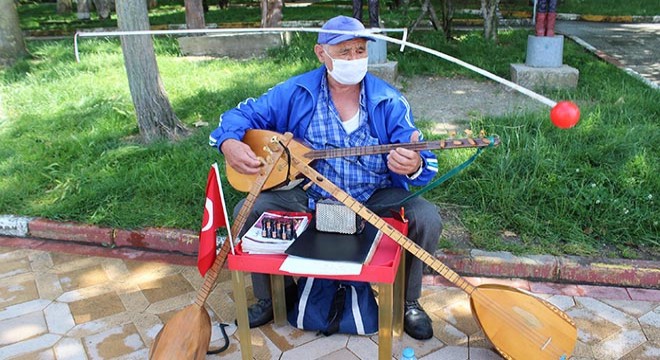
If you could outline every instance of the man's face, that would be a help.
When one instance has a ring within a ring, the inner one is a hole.
[[[317,44],[315,47],[315,52],[319,60],[326,65],[327,68],[331,71],[333,70],[332,63],[332,59],[351,60],[365,58],[368,56],[367,47],[367,40],[359,38],[350,40],[334,45],[326,45],[328,44],[321,45]]]

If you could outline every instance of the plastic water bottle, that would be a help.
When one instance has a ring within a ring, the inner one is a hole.
[[[410,347],[405,347],[402,352],[402,356],[400,360],[417,360],[416,356],[415,358],[414,350]]]

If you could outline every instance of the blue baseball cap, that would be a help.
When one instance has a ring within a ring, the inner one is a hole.
[[[337,16],[327,21],[322,27],[323,30],[352,31],[364,31],[365,29],[364,25],[358,20],[354,18],[341,15],[342,16]],[[344,34],[324,32],[319,32],[317,44],[324,44],[335,45],[340,43],[346,41],[358,38],[362,38],[371,41],[375,41],[375,39],[367,36],[357,36],[353,34]]]

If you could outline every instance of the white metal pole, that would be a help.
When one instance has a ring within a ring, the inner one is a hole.
[[[553,107],[558,103],[533,91],[498,76],[492,73],[456,58],[436,50],[412,43],[407,41],[407,33],[405,29],[380,29],[376,28],[360,31],[349,31],[327,30],[316,28],[244,28],[240,29],[200,29],[178,30],[155,30],[133,31],[91,32],[90,33],[82,32],[77,33],[74,37],[74,42],[79,37],[142,35],[150,34],[157,35],[195,33],[242,33],[265,32],[306,32],[347,34],[359,36],[366,36],[387,41],[401,45],[401,51],[407,46],[411,47],[462,66],[479,74],[500,83],[547,105]],[[379,34],[379,32],[403,32],[404,36],[403,40],[398,39]],[[77,45],[73,44],[76,51],[76,59],[78,59],[77,49]]]
[[[404,42],[408,46],[441,58],[459,65],[500,83],[528,96],[545,104],[551,107],[553,107],[558,103],[535,92],[496,75],[492,73],[456,58],[438,51],[423,46],[408,42]],[[404,41],[378,34],[373,34],[372,37],[403,45]]]

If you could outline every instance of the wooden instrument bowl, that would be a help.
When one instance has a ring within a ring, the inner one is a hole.
[[[271,157],[269,149],[266,148],[273,138],[281,138],[281,134],[268,130],[248,130],[242,141],[250,146],[253,151],[258,157],[268,161]],[[286,184],[289,180],[293,180],[298,172],[294,168],[289,166],[288,156],[284,153],[277,161],[275,166],[269,175],[262,189],[265,190],[277,187]],[[241,174],[229,166],[226,166],[227,179],[233,188],[241,192],[249,192],[258,175],[249,175]],[[302,144],[292,141],[288,146],[288,150],[297,154],[301,155],[308,151]],[[307,163],[312,162],[310,159]]]
[[[169,321],[161,330],[156,337],[151,347],[149,355],[149,360],[180,360],[184,359],[197,360],[202,360],[206,358],[206,353],[208,349],[211,336],[211,321],[206,309],[195,304],[185,308],[176,314]]]
[[[484,284],[479,286],[471,293],[470,300],[472,311],[487,337],[504,358],[509,359],[559,360],[569,358],[577,341],[577,329],[571,319],[560,310],[550,303],[531,294],[511,287],[493,284]]]

